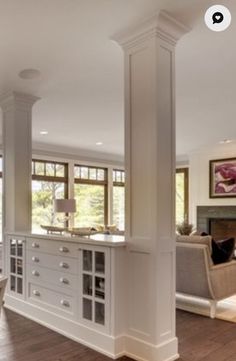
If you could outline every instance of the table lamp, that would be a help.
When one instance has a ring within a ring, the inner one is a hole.
[[[57,213],[68,213],[68,214],[77,212],[76,211],[76,200],[74,199],[55,199],[54,202],[54,211]],[[67,222],[70,218],[70,216],[65,216],[63,220],[60,221]]]

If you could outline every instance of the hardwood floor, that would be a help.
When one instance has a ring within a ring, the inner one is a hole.
[[[1,314],[0,325],[0,361],[110,361],[111,359],[96,352],[61,335],[46,328],[11,311],[4,309]],[[129,358],[124,357],[119,360],[122,361],[130,361]]]
[[[177,313],[177,334],[179,341],[179,351],[180,357],[179,361],[236,361],[236,323],[232,323],[196,315],[178,310]]]
[[[0,361],[110,361],[111,359],[48,329],[13,312],[5,309],[1,314],[0,325]],[[218,320],[214,320],[182,311],[177,311],[177,335],[179,339],[179,352],[181,356],[179,361],[236,361],[236,324]],[[119,361],[132,361],[131,359],[123,357]]]

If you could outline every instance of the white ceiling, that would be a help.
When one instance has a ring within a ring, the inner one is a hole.
[[[216,143],[223,138],[236,138],[235,116],[236,110],[235,96],[236,92],[236,49],[235,45],[236,23],[236,0],[221,1],[231,10],[233,18],[230,29],[222,33],[214,33],[207,29],[203,21],[205,10],[215,2],[204,0],[22,0],[0,0],[0,92],[16,90],[40,96],[41,100],[34,106],[33,121],[33,138],[34,142],[113,154],[122,155],[124,142],[123,91],[123,54],[119,46],[110,40],[112,35],[152,13],[161,9],[165,9],[188,25],[192,26],[193,30],[181,40],[177,47],[177,155],[183,155],[196,148]],[[40,78],[33,80],[23,80],[18,77],[18,73],[25,68],[35,68],[40,70],[42,74]],[[43,129],[47,129],[50,133],[45,137],[38,133]],[[104,142],[102,146],[95,146],[98,141]]]

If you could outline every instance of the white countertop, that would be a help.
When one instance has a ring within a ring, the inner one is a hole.
[[[88,236],[72,236],[49,234],[36,234],[28,232],[7,232],[6,235],[13,236],[38,239],[45,239],[59,241],[74,243],[80,243],[94,245],[114,247],[118,247],[123,246],[123,248],[126,244],[124,236],[118,235],[96,234]]]

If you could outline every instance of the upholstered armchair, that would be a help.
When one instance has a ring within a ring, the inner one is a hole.
[[[176,246],[176,292],[202,298],[209,300],[210,304],[210,317],[214,318],[216,313],[217,301],[224,299],[236,294],[236,261],[234,260],[220,264],[214,266],[211,256],[211,236],[199,237],[201,236],[178,236]]]

